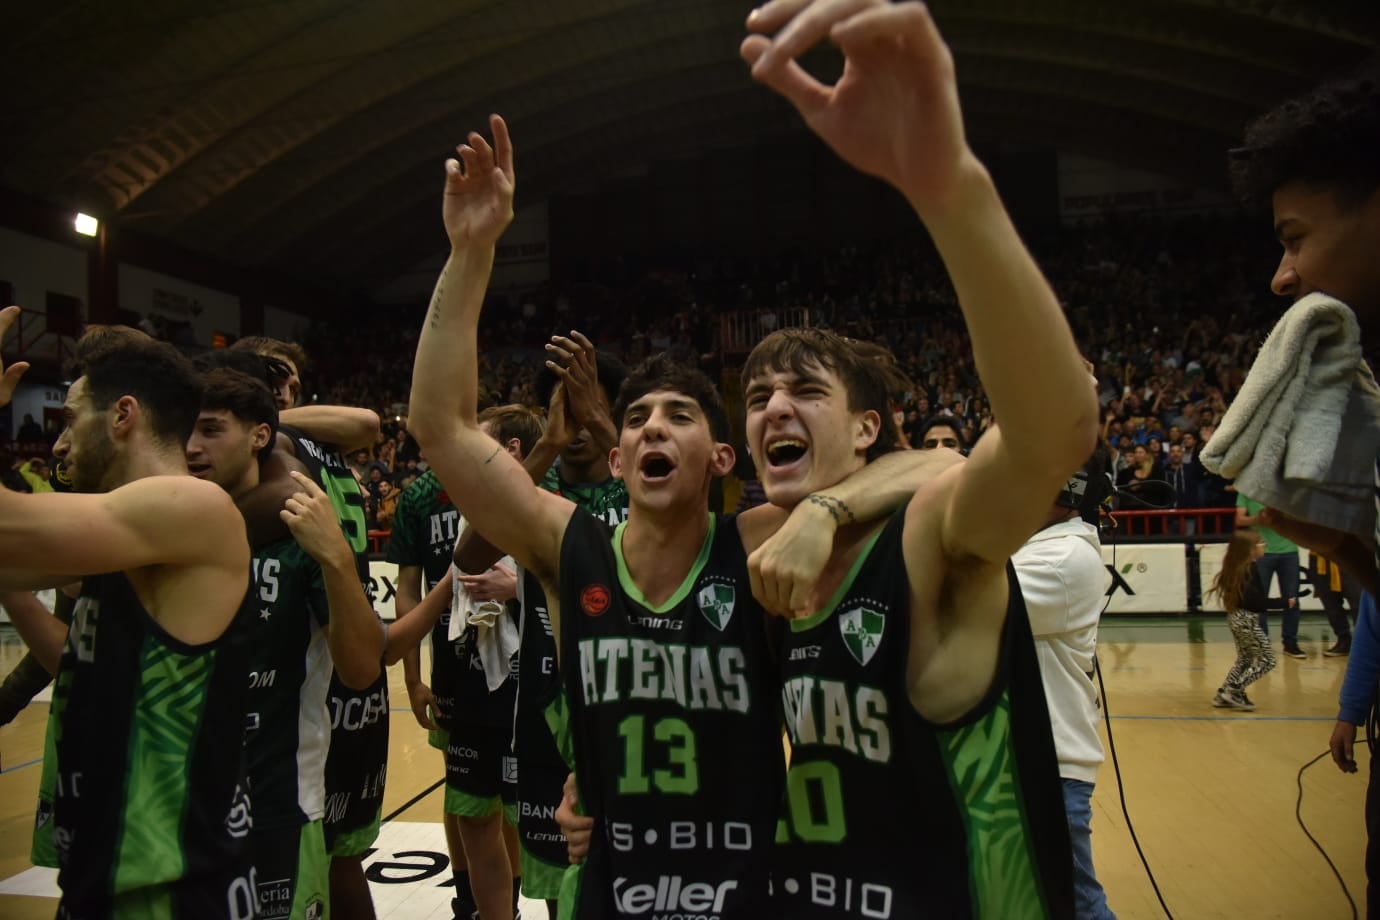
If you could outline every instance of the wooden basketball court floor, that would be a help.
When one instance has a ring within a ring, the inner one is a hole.
[[[1321,657],[1333,637],[1321,617],[1305,617],[1300,635],[1308,660],[1279,659],[1277,668],[1249,691],[1260,708],[1252,714],[1213,709],[1209,702],[1235,656],[1230,638],[1220,615],[1174,619],[1110,618],[1103,622],[1100,651],[1115,742],[1131,818],[1168,906],[1178,920],[1206,918],[1346,918],[1352,913],[1335,878],[1295,821],[1298,768],[1327,748],[1346,660]],[[428,791],[441,776],[441,760],[408,710],[400,668],[393,668],[390,760],[384,814],[403,810],[385,826],[376,851],[367,862],[380,918],[449,918],[449,876],[440,826],[441,790]],[[52,918],[56,891],[50,871],[32,870],[27,860],[47,705],[36,701],[0,734],[0,919]],[[1359,774],[1343,775],[1327,757],[1304,773],[1303,818],[1337,865],[1364,915],[1364,793],[1370,753],[1358,742]],[[1099,775],[1094,802],[1094,857],[1112,908],[1122,920],[1163,917],[1127,831],[1110,758]],[[0,672],[6,673],[23,651],[12,628],[0,627]],[[524,906],[524,918],[543,916],[540,906]],[[1278,649],[1278,621],[1270,625]]]

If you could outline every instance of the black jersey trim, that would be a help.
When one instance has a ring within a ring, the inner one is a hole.
[[[654,605],[649,602],[633,579],[627,568],[622,547],[627,522],[620,523],[613,534],[612,545],[620,585],[629,599],[653,613],[667,613],[681,604],[690,593],[702,570],[709,560],[717,528],[717,515],[708,512],[708,527],[698,555],[677,590],[661,604]]]
[[[149,632],[158,642],[176,653],[188,657],[194,657],[216,651],[234,638],[232,634],[239,623],[244,610],[245,601],[254,587],[252,570],[246,572],[247,582],[245,592],[238,604],[235,615],[227,624],[221,635],[204,643],[192,644],[179,639],[168,632],[148,611],[141,597],[125,572],[116,572],[104,577],[120,579],[123,583],[138,610],[138,615],[143,618]],[[102,596],[96,593],[94,597]]]

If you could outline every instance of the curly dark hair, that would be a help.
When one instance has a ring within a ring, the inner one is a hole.
[[[649,393],[665,390],[673,391],[694,399],[705,416],[712,436],[716,442],[727,442],[729,438],[729,426],[722,399],[713,382],[701,370],[678,363],[664,354],[658,354],[646,359],[629,371],[611,408],[612,421],[621,432],[628,407],[634,402]],[[603,372],[601,367],[600,376],[603,383]]]
[[[1321,84],[1307,94],[1288,100],[1251,123],[1246,129],[1243,146],[1231,151],[1232,182],[1239,198],[1249,207],[1268,209],[1274,192],[1281,186],[1296,179],[1335,190],[1342,206],[1353,206],[1365,200],[1380,184],[1380,61],[1373,60],[1352,78]]]

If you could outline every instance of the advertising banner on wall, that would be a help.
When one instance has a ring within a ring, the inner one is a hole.
[[[391,562],[371,560],[369,564],[369,572],[370,578],[369,595],[375,611],[386,621],[396,620],[396,593],[398,566]]]
[[[1187,583],[1184,545],[1180,544],[1121,544],[1114,546],[1104,545],[1102,549],[1103,560],[1111,577],[1107,614],[1132,613],[1159,614],[1184,612],[1187,608]]]

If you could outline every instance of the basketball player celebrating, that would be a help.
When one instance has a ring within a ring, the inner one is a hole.
[[[439,279],[418,348],[411,401],[412,427],[443,483],[464,484],[453,496],[475,530],[535,574],[542,583],[567,690],[552,716],[565,725],[577,770],[591,779],[584,791],[604,827],[581,874],[569,874],[559,902],[563,917],[636,916],[651,910],[706,913],[726,919],[767,916],[767,860],[781,789],[779,721],[762,613],[751,601],[745,548],[765,538],[747,517],[721,522],[707,511],[711,480],[732,470],[733,454],[718,393],[706,377],[655,357],[630,374],[611,413],[619,437],[608,463],[629,489],[629,518],[609,540],[605,523],[560,497],[534,488],[526,472],[477,428],[476,329],[497,239],[512,217],[513,155],[505,124],[492,116],[496,151],[476,133],[458,150],[466,168],[449,161],[443,212],[453,251]],[[884,501],[897,476],[871,468],[873,482],[859,493],[868,501]],[[756,520],[780,522],[781,511],[764,506]],[[901,457],[903,465],[919,468],[926,460]]]
[[[377,678],[383,650],[383,629],[358,584],[354,557],[325,493],[300,472],[292,472],[301,491],[287,502],[283,515],[294,536],[253,551],[253,597],[258,615],[251,620],[250,704],[246,726],[246,758],[255,818],[251,839],[260,918],[303,918],[317,915],[329,902],[329,869],[322,822],[325,808],[324,776],[331,722],[326,699],[333,666],[347,685],[366,688]],[[271,391],[263,381],[231,369],[216,369],[206,375],[201,411],[186,449],[192,475],[214,482],[236,499],[258,486],[261,457],[275,441],[278,413]]]
[[[415,717],[429,732],[429,743],[444,753],[446,785],[444,822],[456,886],[454,916],[467,920],[476,909],[491,916],[517,897],[511,883],[518,865],[510,865],[500,808],[511,804],[517,792],[513,779],[504,780],[504,765],[512,762],[511,738],[517,674],[492,693],[475,656],[476,628],[468,626],[457,640],[450,641],[450,614],[443,614],[431,632],[432,666],[429,685],[420,681],[420,654],[416,645],[403,657]],[[388,559],[399,565],[398,613],[404,615],[421,602],[423,577],[429,593],[450,580],[452,555],[463,524],[456,507],[431,468],[405,491],[395,514]],[[527,407],[514,405],[489,408],[479,415],[481,430],[505,446],[520,463],[542,436],[541,417]],[[498,557],[475,570],[486,574],[464,578],[473,598],[507,601],[515,596],[513,573],[492,566]],[[506,577],[507,588],[491,595],[493,588]]]
[[[245,636],[250,555],[242,519],[224,490],[188,476],[184,448],[199,411],[201,381],[188,360],[174,349],[131,329],[90,330],[75,346],[76,374],[63,408],[66,426],[53,451],[71,472],[76,493],[25,495],[0,490],[0,586],[7,588],[55,587],[86,576],[70,630],[52,616],[17,617],[14,624],[43,663],[58,674],[49,718],[54,724],[56,766],[53,814],[38,816],[55,824],[62,917],[149,916],[252,918],[255,908],[245,841],[250,819],[242,785],[248,658]],[[0,384],[0,406],[8,404],[18,375],[9,372]],[[20,312],[12,306],[0,313],[0,337]]]
[[[317,440],[291,424],[311,424],[313,432],[326,434],[349,447],[372,444],[378,429],[378,415],[368,410],[331,406],[300,407],[300,369],[307,356],[298,345],[269,338],[245,337],[231,347],[280,361],[286,371],[276,382],[274,392],[282,423],[273,453],[264,466],[263,484],[239,502],[257,546],[264,542],[263,533],[273,534],[285,501],[300,488],[284,471],[289,458],[296,458],[329,497],[355,557],[362,593],[368,584],[367,528],[361,491],[337,444]],[[332,713],[332,739],[326,767],[327,805],[325,821],[326,844],[331,853],[331,895],[336,920],[372,920],[375,913],[361,861],[377,836],[386,776],[388,736],[387,674],[382,669],[374,682],[364,690],[354,690],[336,674],[332,679],[327,701]]]
[[[828,599],[786,629],[782,652],[783,696],[792,746],[787,812],[776,852],[774,915],[796,918],[954,916],[1009,918],[1072,916],[1071,856],[1045,700],[1023,602],[1008,560],[1046,516],[1050,500],[1091,453],[1096,437],[1097,405],[1059,304],[1015,232],[988,175],[966,144],[951,55],[923,4],[856,0],[776,0],[751,14],[742,52],[755,78],[787,97],[814,131],[847,162],[901,190],[922,221],[945,261],[971,334],[977,366],[1001,424],[982,437],[968,460],[918,490],[908,506],[885,525],[842,529],[821,585]],[[837,433],[858,431],[860,416],[887,408],[865,386],[875,362],[853,343],[817,330],[784,330],[759,343],[743,370],[749,444],[770,501],[789,506],[865,464],[867,440],[840,439]],[[834,87],[817,83],[795,60],[827,36],[845,53],[844,71]]]
[[[627,372],[621,363],[597,353],[591,341],[574,331],[570,337],[554,336],[548,349],[553,355],[537,385],[538,393],[548,392],[547,424],[536,444],[524,454],[523,466],[533,481],[545,490],[566,497],[582,509],[614,526],[628,518],[628,493],[623,481],[609,475],[607,457],[617,440],[609,409]],[[561,831],[554,817],[570,767],[557,747],[546,718],[547,708],[560,694],[560,675],[545,595],[538,580],[519,566],[519,596],[521,607],[518,699],[513,721],[513,752],[518,760],[518,827],[523,895],[546,902],[551,917],[558,916],[558,899],[567,861]],[[480,571],[502,556],[468,526],[455,547],[455,562],[461,571]],[[603,472],[585,458],[589,444],[596,445]]]

